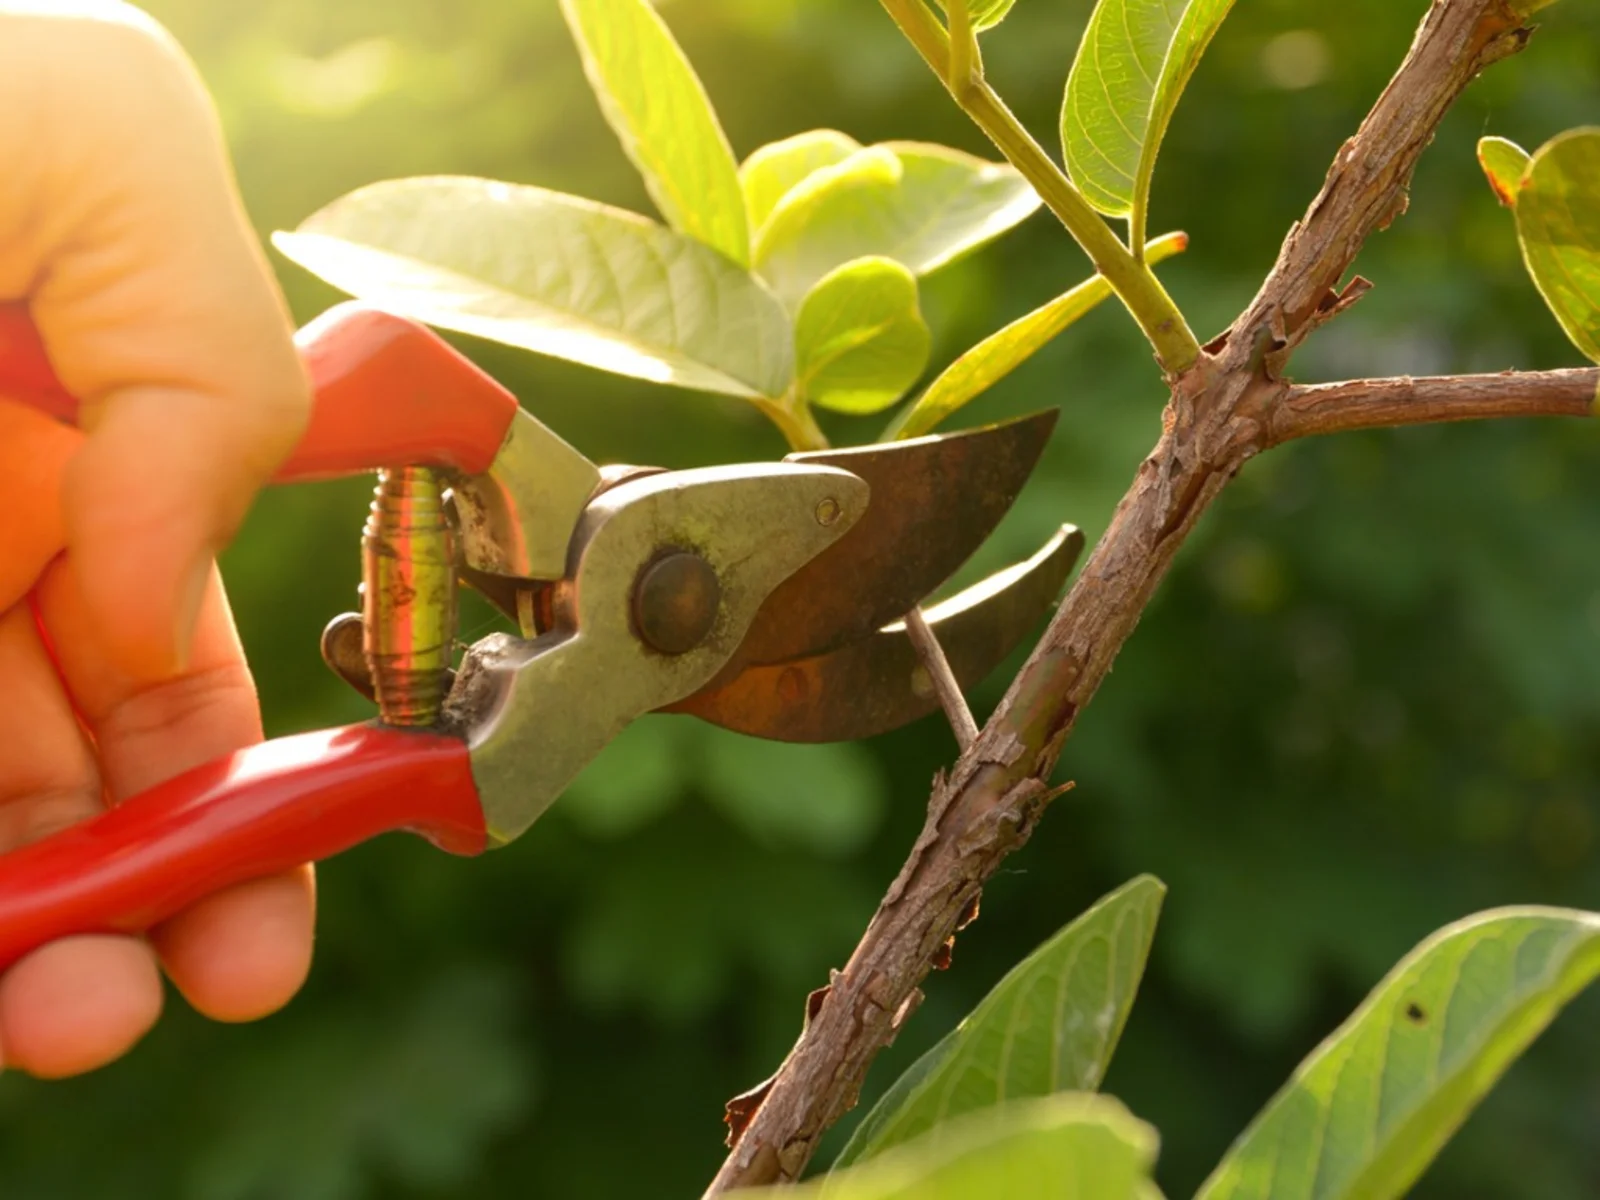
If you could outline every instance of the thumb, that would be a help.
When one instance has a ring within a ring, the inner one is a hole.
[[[80,421],[90,435],[66,469],[62,498],[65,533],[87,604],[105,631],[104,646],[117,665],[143,679],[171,675],[185,657],[211,559],[235,531],[252,498],[301,433],[309,401],[287,314],[239,203],[215,115],[194,69],[169,36],[135,9],[101,2],[38,7],[25,0],[0,0],[0,108],[34,118],[0,123],[0,162],[16,172],[0,201],[0,298],[26,297],[61,381],[83,402]]]

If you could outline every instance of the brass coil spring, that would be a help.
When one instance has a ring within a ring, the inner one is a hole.
[[[381,471],[362,538],[362,585],[363,647],[382,721],[394,726],[429,726],[438,722],[449,685],[457,623],[455,540],[444,505],[442,483],[437,473],[429,468],[409,467]]]

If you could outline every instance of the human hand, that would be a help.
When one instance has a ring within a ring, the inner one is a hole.
[[[262,484],[300,436],[310,401],[283,304],[242,212],[210,102],[192,66],[168,36],[140,12],[109,0],[0,0],[0,301],[26,300],[60,378],[82,403],[78,430],[0,398],[0,851],[48,834],[199,763],[261,739],[258,703],[213,562]],[[314,901],[310,868],[219,892],[142,938],[72,937],[39,949],[0,976],[0,1063],[52,1078],[95,1068],[125,1052],[159,1017],[163,996],[157,961],[193,1005],[218,1020],[250,1020],[282,1006],[309,969]]]

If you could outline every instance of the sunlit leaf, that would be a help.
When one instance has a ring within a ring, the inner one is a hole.
[[[1530,157],[1521,147],[1506,139],[1497,137],[1480,138],[1477,149],[1478,159],[1492,189],[1503,206],[1514,207],[1519,186]]]
[[[1005,232],[1038,208],[1040,199],[1010,165],[992,163],[948,148],[916,143],[886,143],[859,151],[835,165],[817,170],[783,197],[763,227],[755,245],[754,266],[791,307],[825,274],[851,260],[871,256],[891,257],[921,276]]]
[[[741,396],[782,397],[793,378],[793,336],[784,309],[760,281],[712,249],[634,214],[547,190],[463,177],[433,177],[379,183],[349,194],[310,217],[295,234],[275,234],[274,242],[289,258],[343,290],[396,312],[440,326],[650,381]]]
[[[926,368],[932,337],[921,313],[916,279],[905,266],[889,258],[858,259],[827,274],[806,296],[797,313],[795,325],[796,376],[801,395],[811,403],[842,412],[865,414],[876,413],[898,401]]]
[[[1069,76],[1062,115],[1062,138],[1069,174],[1091,204],[1111,217],[1144,213],[1155,161],[1175,108],[1204,51],[1234,3],[1229,0],[1100,0],[1089,22]]]
[[[888,428],[880,440],[885,441],[919,436],[928,432],[1025,362],[1064,330],[1113,294],[1107,280],[1097,275],[1011,323],[962,354]],[[1188,248],[1187,234],[1172,233],[1155,240],[1146,247],[1147,262],[1157,263]]]
[[[1570,339],[1590,359],[1600,363],[1600,127],[1568,131],[1547,143],[1534,155],[1523,177],[1515,210],[1524,259],[1532,278]]]
[[[1010,11],[1016,0],[971,0],[969,10],[972,27],[975,32],[983,32],[999,24]],[[945,7],[941,0],[941,8]]]
[[[1471,918],[1436,933],[1405,958],[1346,1023],[1313,1053],[1229,1152],[1196,1200],[1389,1200],[1404,1194],[1493,1084],[1569,1000],[1600,974],[1600,915],[1555,909],[1502,909]]]
[[[739,177],[744,193],[751,237],[758,237],[762,227],[783,196],[818,169],[839,163],[861,148],[859,143],[842,132],[824,129],[807,132],[760,147],[739,167]]]
[[[1111,1098],[1092,1095],[1063,1094],[1017,1101],[969,1115],[879,1157],[801,1186],[738,1192],[740,1200],[1004,1200],[1038,1197],[1053,1200],[1149,1200],[1149,1175],[1159,1143],[1155,1131]]]
[[[1104,898],[1014,968],[960,1025],[909,1069],[861,1122],[836,1164],[844,1166],[873,1157],[959,1115],[1022,1097],[1036,1097],[1064,1091],[1092,1091],[1098,1087],[1120,1036],[1143,974],[1165,890],[1159,880],[1144,875]]]
[[[731,148],[699,79],[669,31],[648,0],[561,0],[562,9],[580,50],[586,73],[606,118],[639,171],[663,216],[674,229],[718,250],[743,266],[749,263],[750,241],[743,197]]]

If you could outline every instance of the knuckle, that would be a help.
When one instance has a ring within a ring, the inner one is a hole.
[[[138,689],[110,709],[97,724],[97,737],[103,742],[140,743],[175,735],[180,737],[197,727],[215,728],[219,712],[255,713],[254,686],[247,667],[241,662],[231,662]]]

